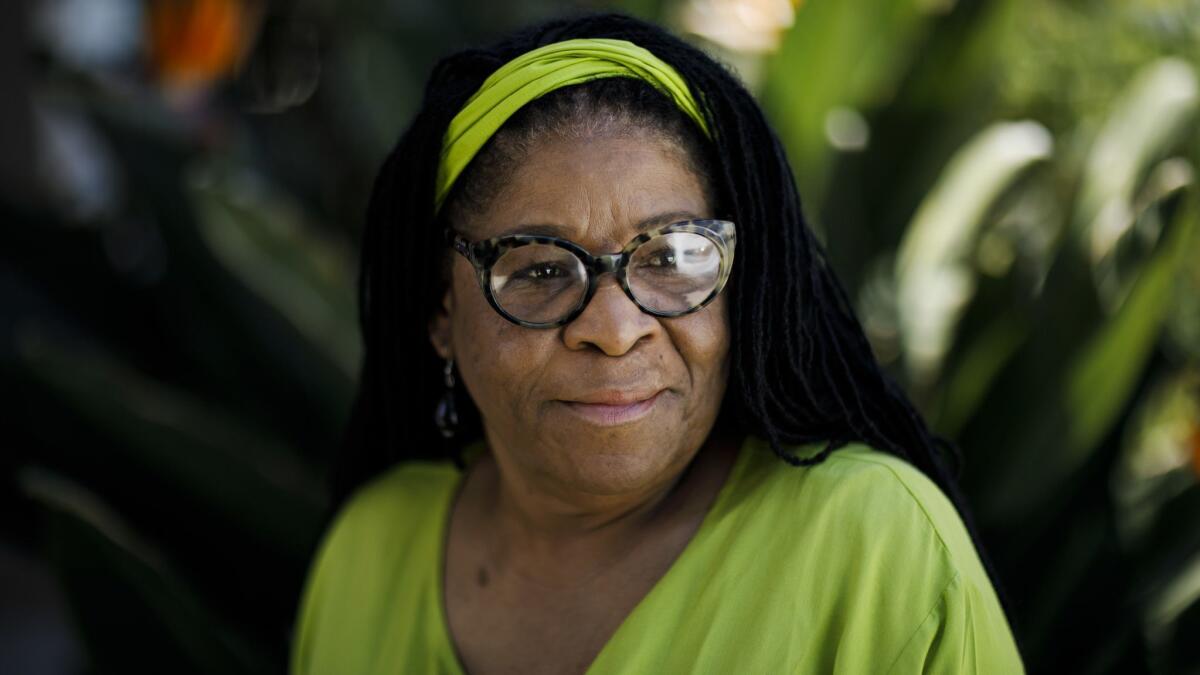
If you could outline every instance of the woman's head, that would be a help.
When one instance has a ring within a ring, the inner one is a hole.
[[[360,305],[366,351],[362,380],[342,461],[339,494],[398,458],[446,456],[431,415],[442,389],[442,357],[453,356],[470,395],[459,398],[463,421],[459,442],[475,439],[486,429],[496,442],[530,437],[546,445],[527,457],[589,489],[611,489],[699,444],[714,424],[765,438],[779,456],[796,465],[822,459],[793,457],[785,446],[826,440],[828,451],[854,439],[907,458],[954,494],[934,441],[909,403],[881,372],[842,291],[805,222],[786,157],[754,100],[727,70],[694,48],[652,25],[622,16],[606,15],[545,23],[486,49],[464,51],[439,62],[429,81],[421,110],[386,162],[376,182],[364,235]],[[448,224],[472,241],[528,224],[552,224],[593,253],[612,253],[629,241],[638,222],[666,211],[732,220],[737,226],[737,260],[728,286],[718,299],[695,314],[662,320],[640,312],[607,275],[585,312],[563,328],[534,329],[513,325],[488,308],[466,260],[449,252],[442,232]],[[666,97],[638,80],[611,78],[557,90],[523,108],[500,129],[461,175],[441,211],[434,208],[438,161],[449,122],[493,71],[537,47],[577,38],[614,38],[644,47],[678,72],[700,105],[707,136]],[[672,448],[658,456],[602,457],[590,466],[563,450],[572,439],[567,412],[550,404],[604,389],[630,387],[671,391],[671,403],[657,409],[662,424],[588,429],[587,450],[623,439],[640,448],[667,437]]]
[[[707,437],[720,410],[726,387],[730,334],[727,306],[721,293],[695,312],[668,318],[644,313],[609,274],[600,276],[594,294],[579,314],[561,327],[530,328],[503,317],[489,305],[468,259],[447,251],[448,271],[442,305],[430,322],[430,339],[440,358],[453,359],[498,461],[516,464],[512,469],[567,490],[604,494],[639,490],[680,472]],[[714,218],[718,213],[698,128],[667,99],[642,80],[611,77],[557,90],[530,104],[491,140],[446,202],[446,224],[473,242],[512,233],[535,233],[566,239],[595,254],[618,252],[641,233],[677,222]],[[646,279],[670,242],[689,242],[687,253],[716,267],[721,261],[717,244],[696,233],[678,232],[649,241],[631,257],[637,267],[627,277],[632,283],[669,290],[658,278]],[[556,274],[570,275],[571,252],[533,243],[509,254],[523,261],[553,261]],[[646,401],[621,415],[595,404],[631,403]],[[540,293],[529,281],[516,280],[513,295]],[[554,282],[556,300],[582,284]],[[523,262],[504,276],[525,271]]]

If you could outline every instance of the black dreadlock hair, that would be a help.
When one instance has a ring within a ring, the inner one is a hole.
[[[384,162],[373,187],[362,244],[359,308],[365,350],[360,385],[331,481],[336,505],[361,483],[399,460],[452,459],[461,467],[460,446],[446,446],[435,427],[432,412],[444,392],[442,363],[430,345],[428,326],[445,289],[443,222],[434,212],[434,181],[445,130],[452,118],[491,73],[516,56],[544,45],[574,38],[614,38],[636,43],[675,68],[689,85],[705,116],[712,140],[696,140],[697,129],[664,97],[647,84],[641,88],[599,80],[555,91],[521,109],[483,149],[453,189],[444,212],[453,213],[464,202],[478,202],[503,154],[494,148],[498,137],[519,135],[583,99],[638,120],[655,119],[661,132],[675,138],[716,193],[717,204],[738,224],[738,260],[727,288],[731,327],[731,363],[728,388],[718,424],[735,424],[741,432],[761,436],[780,459],[794,466],[816,465],[845,444],[857,441],[907,460],[937,484],[959,511],[1004,605],[1008,604],[955,481],[960,458],[956,447],[932,434],[908,398],[878,364],[844,290],[828,263],[823,249],[807,225],[786,155],[756,102],[734,75],[703,52],[652,24],[619,14],[600,14],[554,20],[526,29],[492,46],[461,51],[438,62],[428,80],[421,109]],[[459,399],[460,436],[470,439],[480,434],[478,414],[470,400]],[[795,456],[787,447],[817,443],[825,447],[810,457]],[[953,474],[944,454],[956,461]]]

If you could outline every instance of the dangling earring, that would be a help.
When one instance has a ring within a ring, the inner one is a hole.
[[[458,418],[454,398],[454,389],[455,381],[453,373],[453,358],[446,359],[443,374],[445,391],[436,408],[434,418],[435,423],[444,439],[452,439],[456,434],[458,423]]]

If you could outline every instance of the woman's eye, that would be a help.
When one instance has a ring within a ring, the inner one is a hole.
[[[677,263],[676,252],[672,249],[663,249],[651,254],[648,261],[649,266],[656,267],[674,267]]]
[[[562,278],[568,276],[567,272],[559,265],[551,263],[538,263],[524,268],[512,276],[516,278],[537,281],[549,280]]]
[[[704,247],[681,249],[667,247],[653,252],[648,256],[646,265],[651,267],[666,268],[671,268],[707,260],[710,255],[710,247]]]

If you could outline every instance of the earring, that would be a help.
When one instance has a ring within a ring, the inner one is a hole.
[[[443,438],[448,440],[454,437],[457,431],[458,419],[454,398],[454,391],[455,381],[453,373],[453,358],[446,359],[443,374],[445,391],[436,408],[434,416],[434,420]]]

